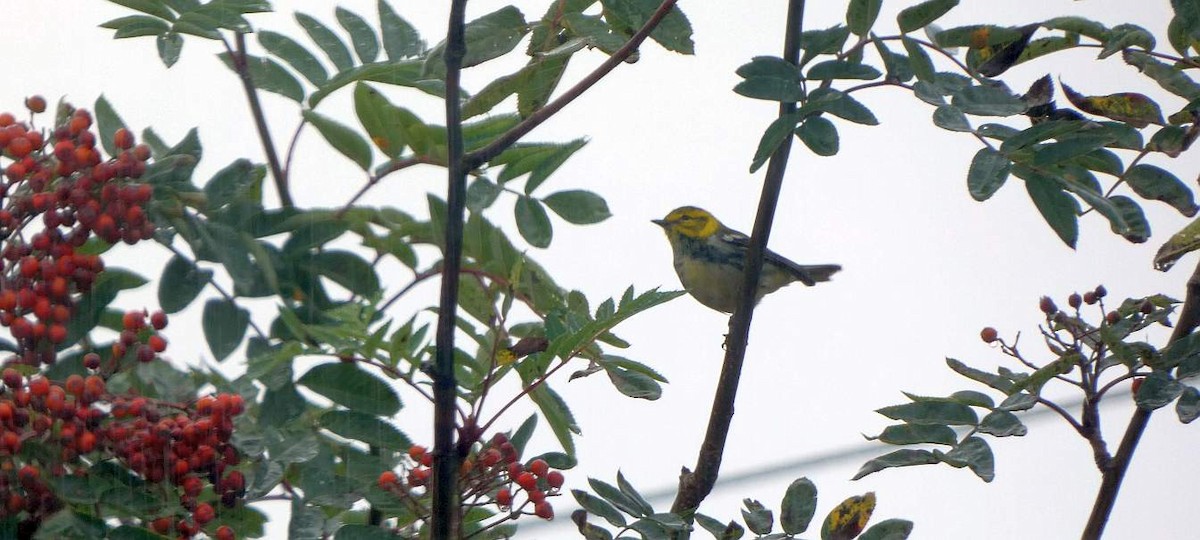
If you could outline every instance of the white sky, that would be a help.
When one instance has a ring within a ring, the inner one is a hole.
[[[798,145],[790,164],[770,247],[803,263],[838,262],[846,269],[828,285],[787,288],[765,300],[757,313],[723,472],[733,474],[862,445],[861,433],[876,433],[889,423],[872,410],[902,401],[901,389],[931,396],[978,388],[945,368],[946,355],[989,369],[1007,359],[978,340],[979,328],[992,324],[1006,337],[1023,331],[1027,353],[1034,354],[1038,296],[1049,293],[1065,306],[1065,295],[1104,283],[1114,299],[1163,292],[1180,298],[1194,255],[1166,275],[1150,268],[1156,247],[1188,221],[1160,203],[1145,203],[1155,235],[1146,245],[1128,245],[1097,215],[1083,217],[1078,251],[1066,249],[1042,220],[1015,178],[987,203],[975,203],[965,192],[965,172],[978,144],[973,138],[932,127],[929,107],[899,89],[883,88],[859,94],[883,123],[873,129],[838,121],[842,152],[834,158],[815,158]],[[677,288],[668,246],[651,220],[684,203],[706,207],[735,228],[750,229],[762,176],[747,174],[750,157],[776,107],[734,95],[735,68],[758,54],[780,54],[784,2],[718,4],[682,1],[695,30],[697,56],[684,58],[647,45],[638,64],[624,66],[527,139],[558,142],[586,135],[591,141],[541,189],[586,188],[606,196],[615,217],[585,229],[555,221],[555,241],[549,250],[529,250],[563,286],[584,290],[595,304],[629,286]],[[206,151],[197,176],[202,180],[236,157],[262,158],[238,83],[214,57],[219,46],[190,37],[176,68],[164,70],[149,39],[114,41],[97,24],[128,12],[107,3],[10,3],[5,10],[11,28],[1,65],[0,109],[20,112],[24,96],[36,93],[88,107],[103,91],[131,127],[151,126],[172,142],[197,125]],[[992,440],[998,479],[986,485],[967,471],[933,466],[888,471],[849,483],[864,457],[717,490],[701,510],[720,519],[734,518],[741,497],[753,497],[776,509],[784,487],[798,475],[813,478],[821,492],[818,519],[844,497],[874,490],[879,499],[875,520],[898,517],[916,521],[913,538],[1076,538],[1087,516],[1099,481],[1088,447],[1061,422],[1042,421],[1023,439]],[[693,466],[720,363],[726,318],[685,297],[629,321],[617,333],[635,345],[623,354],[652,365],[672,381],[658,402],[622,398],[602,376],[554,386],[571,405],[584,434],[578,439],[580,467],[567,472],[568,488],[585,488],[587,475],[612,482],[618,469],[646,492],[672,487],[681,466]],[[1200,472],[1192,457],[1200,436],[1166,409],[1155,416],[1137,453],[1108,530],[1110,538],[1194,539],[1200,520],[1188,495]],[[1067,14],[1085,15],[1108,23],[1137,22],[1164,36],[1168,2],[1010,0],[1006,2],[968,2],[939,23],[946,27],[985,21],[1021,24]],[[1063,54],[1060,61],[1019,66],[1004,76],[1016,89],[1049,72],[1089,95],[1133,90],[1163,94],[1115,57],[1101,63],[1087,50]],[[294,167],[294,195],[301,206],[329,206],[344,200],[362,184],[356,168],[308,132]],[[428,166],[392,176],[372,192],[370,202],[422,213],[427,190],[441,191],[442,171]],[[194,362],[209,355],[198,331],[199,309],[189,309],[166,330],[175,359]],[[445,3],[394,1],[393,6],[435,43],[445,28]],[[257,26],[299,36],[289,10],[301,9],[332,22],[333,3],[278,1],[276,15],[251,18]],[[408,395],[398,423],[415,441],[431,441],[427,410]],[[286,140],[299,116],[290,100],[265,96],[278,141]],[[153,278],[166,260],[159,249],[149,245],[114,261]],[[575,502],[568,496],[555,500],[559,527],[530,529],[522,538],[571,538],[568,515]],[[1103,412],[1111,447],[1115,448],[1133,406],[1118,396]],[[805,27],[822,28],[843,20],[843,2],[811,3]],[[412,91],[388,94],[438,123],[439,103]],[[1172,170],[1189,183],[1199,163],[1193,155],[1171,160],[1157,154],[1146,161]],[[354,123],[347,92],[321,105],[320,112]],[[568,85],[601,60],[599,53],[582,53],[565,76]],[[487,217],[510,226],[511,199],[501,199]],[[879,24],[891,34],[894,13],[911,2],[887,2]],[[346,0],[338,3],[374,19],[374,1]],[[469,19],[508,3],[478,0],[470,4]],[[268,537],[286,534],[285,506],[280,505]],[[544,1],[517,1],[528,19],[542,15]],[[550,436],[542,436],[529,448],[533,454],[558,449]],[[153,306],[154,287],[120,302]],[[432,280],[407,307],[434,299]],[[529,414],[528,409],[512,412],[504,428],[514,428]],[[467,74],[468,89],[479,89],[489,73]],[[408,283],[408,274],[382,276],[392,288]],[[1163,97],[1165,110],[1183,105],[1177,98]],[[1152,331],[1145,338],[1161,344],[1166,332]]]

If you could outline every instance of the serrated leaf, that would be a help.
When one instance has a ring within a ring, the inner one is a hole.
[[[886,427],[877,437],[868,437],[868,439],[876,439],[888,444],[897,445],[903,445],[925,443],[952,445],[957,442],[956,434],[953,429],[945,425],[937,424],[926,425],[914,424],[899,424]]]
[[[851,0],[848,4],[846,16],[846,21],[850,31],[859,36],[865,36],[874,24],[881,10],[882,0]]]
[[[378,0],[378,12],[381,24],[381,35],[384,49],[389,60],[396,60],[418,56],[424,52],[425,46],[416,29],[407,21],[398,15],[385,0]]]
[[[326,26],[316,19],[306,14],[297,12],[295,18],[298,23],[325,54],[339,71],[350,70],[354,65],[354,61],[348,48],[335,33]]]
[[[1196,205],[1192,191],[1177,177],[1167,170],[1148,164],[1137,164],[1126,171],[1124,178],[1127,184],[1142,198],[1165,202],[1187,217],[1195,216],[1200,207]]]
[[[371,264],[358,255],[350,251],[326,249],[313,254],[303,255],[301,265],[318,275],[326,277],[357,295],[370,298],[380,290],[379,278]]]
[[[850,540],[858,536],[861,531],[865,528],[875,508],[876,498],[873,492],[868,492],[863,495],[850,497],[843,501],[828,514],[821,528],[821,536],[823,540]]]
[[[250,55],[246,55],[245,59],[247,71],[255,88],[281,95],[299,103],[304,99],[305,93],[303,88],[297,79],[289,72],[280,65],[271,59]],[[218,55],[224,64],[236,73],[237,71],[233,58],[226,52]]]
[[[379,50],[379,43],[372,28],[362,17],[340,6],[335,9],[335,16],[341,26],[350,34],[352,46],[363,64],[374,62],[378,56]]]
[[[754,172],[761,168],[787,138],[791,136],[801,118],[799,114],[794,113],[780,116],[774,120],[766,129],[761,138],[750,167],[750,173]]]
[[[786,490],[781,503],[780,524],[785,534],[794,535],[804,532],[808,527],[815,513],[817,501],[817,489],[814,483],[806,478],[801,478],[792,482]]]
[[[967,114],[982,116],[1011,116],[1025,112],[1027,106],[1019,97],[1011,93],[1008,89],[995,86],[980,86],[976,85],[966,87],[953,94],[951,103]]]
[[[872,80],[883,76],[876,68],[864,64],[842,60],[830,60],[815,64],[805,73],[805,77],[810,80],[831,80],[838,79],[861,80]]]
[[[839,149],[839,137],[835,124],[822,116],[811,116],[804,121],[795,131],[800,140],[814,153],[821,156],[829,156],[836,155]]]
[[[961,132],[972,132],[973,130],[963,111],[952,105],[941,105],[935,109],[932,117],[934,125],[950,131]]]
[[[1151,124],[1163,124],[1162,112],[1159,106],[1147,96],[1143,94],[1129,92],[1118,93],[1101,96],[1086,96],[1077,92],[1070,87],[1060,81],[1063,93],[1073,106],[1086,113],[1099,115],[1126,123],[1139,129]]]
[[[571,493],[580,506],[588,512],[603,518],[615,527],[625,527],[627,524],[623,514],[608,502],[581,490],[573,489]]]
[[[982,439],[977,437],[971,437],[963,441],[960,445],[949,452],[939,456],[941,460],[956,467],[967,466],[979,477],[986,482],[991,482],[994,478],[994,457],[989,445]]]
[[[334,149],[353,161],[365,171],[370,169],[372,161],[372,153],[369,145],[363,137],[351,128],[311,110],[304,110],[303,114],[304,118],[315,127]]]
[[[1026,179],[1026,189],[1035,206],[1061,240],[1073,249],[1078,239],[1078,215],[1080,211],[1078,202],[1052,181],[1041,176],[1033,176]]]
[[[358,440],[380,448],[406,451],[412,444],[408,438],[391,424],[381,420],[375,416],[356,411],[336,410],[330,410],[322,414],[319,421],[320,426],[344,438]]]
[[[401,401],[391,386],[374,375],[362,369],[355,363],[336,362],[317,365],[301,376],[297,383],[351,410],[371,415],[386,417],[394,416],[401,409]]]
[[[892,419],[914,424],[929,425],[974,425],[978,422],[978,418],[974,411],[969,406],[953,402],[925,401],[885,407],[877,410],[878,413]]]
[[[184,42],[182,36],[174,32],[165,32],[157,35],[156,40],[156,48],[160,59],[163,63],[165,67],[170,68],[178,61]]]
[[[525,196],[520,196],[514,206],[515,220],[520,234],[531,246],[545,248],[550,245],[553,234],[552,224],[542,204],[535,199]]]
[[[314,85],[319,86],[325,83],[328,78],[328,74],[319,60],[300,44],[289,37],[272,31],[261,30],[256,33],[259,44],[272,54],[282,59]]]

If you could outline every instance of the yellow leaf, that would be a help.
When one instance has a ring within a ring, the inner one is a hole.
[[[1161,271],[1167,271],[1183,256],[1200,248],[1200,219],[1197,219],[1172,236],[1167,242],[1162,245],[1156,254],[1154,260],[1154,267]]]
[[[876,498],[874,492],[868,492],[864,495],[850,497],[833,509],[828,515],[822,528],[822,536],[832,540],[849,540],[854,538],[864,530],[875,508]]]

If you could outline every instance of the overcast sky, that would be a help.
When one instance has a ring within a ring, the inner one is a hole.
[[[1064,306],[1066,294],[1105,284],[1115,299],[1161,292],[1181,298],[1194,254],[1168,274],[1151,269],[1156,247],[1188,221],[1161,203],[1144,204],[1155,233],[1147,244],[1133,245],[1110,233],[1106,222],[1094,214],[1082,218],[1078,250],[1066,249],[1042,220],[1015,178],[987,203],[975,203],[966,192],[965,173],[978,141],[931,126],[932,108],[899,89],[883,88],[859,94],[882,123],[869,128],[838,121],[842,153],[832,158],[814,157],[797,144],[785,182],[770,247],[799,262],[843,264],[844,272],[817,288],[789,287],[765,299],[757,311],[723,473],[731,475],[865,445],[861,433],[876,433],[889,423],[873,410],[903,401],[902,390],[931,396],[978,388],[945,368],[947,355],[990,370],[1007,359],[978,339],[979,328],[995,325],[1005,337],[1022,331],[1026,352],[1036,355],[1037,297],[1050,293]],[[678,288],[666,240],[650,221],[685,203],[706,207],[731,226],[749,232],[763,175],[746,172],[761,133],[776,113],[773,104],[736,96],[734,70],[755,55],[780,54],[785,2],[682,2],[695,30],[696,56],[683,58],[649,44],[636,64],[623,66],[527,139],[558,142],[584,136],[590,140],[542,189],[584,188],[606,196],[615,217],[585,229],[556,222],[553,246],[529,251],[563,286],[585,290],[594,305],[628,286]],[[239,156],[263,161],[237,80],[214,58],[218,46],[190,37],[176,68],[164,70],[149,39],[116,41],[97,24],[128,12],[109,3],[13,3],[5,8],[10,27],[0,108],[19,112],[24,96],[37,93],[88,107],[102,91],[132,127],[151,125],[169,141],[198,125],[205,149],[198,182]],[[995,441],[996,481],[986,485],[968,471],[933,466],[887,471],[850,483],[864,457],[804,468],[718,490],[701,511],[728,521],[746,496],[776,508],[784,487],[798,475],[813,478],[821,492],[818,519],[848,495],[877,492],[876,520],[899,516],[916,522],[913,538],[1050,539],[1078,537],[1100,480],[1087,445],[1060,421],[1031,422],[1028,437]],[[567,488],[585,488],[588,475],[612,482],[618,469],[646,492],[671,488],[681,466],[693,466],[720,364],[727,318],[686,297],[630,320],[616,332],[635,345],[623,354],[654,366],[672,381],[656,403],[619,396],[604,377],[551,381],[571,406],[584,433],[578,440],[580,467],[567,472]],[[1193,455],[1200,442],[1196,427],[1181,426],[1170,409],[1155,415],[1139,449],[1109,527],[1109,538],[1193,539],[1200,520],[1190,496],[1200,472]],[[1068,13],[1109,23],[1137,22],[1165,36],[1169,2],[1011,0],[1004,2],[967,2],[940,23],[946,27],[979,22],[1022,24]],[[1048,73],[1089,95],[1135,90],[1163,94],[1115,57],[1098,63],[1091,49],[1015,68],[1004,76],[1017,89]],[[303,137],[292,180],[298,205],[322,207],[346,200],[363,182],[355,167],[310,133]],[[428,166],[391,176],[366,201],[423,214],[426,191],[442,192],[445,171]],[[198,330],[198,308],[177,317],[166,331],[176,360],[196,363],[209,354]],[[445,2],[394,1],[393,5],[433,43],[445,29]],[[275,2],[280,14],[252,17],[257,26],[299,36],[289,11],[301,8],[332,23],[333,2]],[[416,442],[432,441],[427,409],[410,397],[397,422]],[[280,140],[290,134],[299,117],[292,102],[269,94],[264,100]],[[156,277],[166,256],[149,244],[114,262]],[[1105,431],[1115,449],[1133,405],[1118,396],[1103,410]],[[806,28],[828,27],[843,20],[843,2],[811,2]],[[1156,154],[1145,161],[1170,169],[1191,184],[1200,163],[1191,155],[1172,160]],[[439,124],[439,103],[414,92],[388,94]],[[322,104],[319,111],[354,124],[346,92]],[[564,81],[575,81],[603,58],[598,52],[584,52],[571,64]],[[511,200],[502,198],[487,217],[511,227]],[[886,2],[880,25],[890,34],[896,11],[915,2]],[[539,527],[522,538],[569,538],[569,529]],[[469,19],[494,10],[506,2],[476,0],[469,5]],[[345,0],[338,3],[374,19],[374,0]],[[128,306],[154,305],[154,287],[119,301]],[[270,537],[286,534],[286,506],[276,506]],[[545,1],[517,1],[528,19],[541,16]],[[467,74],[467,88],[476,90],[499,70]],[[431,280],[406,307],[432,301],[437,289]],[[541,436],[529,448],[534,454],[557,449],[553,437]],[[569,496],[554,500],[561,527],[574,503]],[[529,413],[529,408],[512,412],[502,429],[515,428]],[[389,287],[403,286],[410,275],[383,276]],[[1161,344],[1167,333],[1155,328],[1143,338]],[[1059,387],[1047,392],[1066,401],[1074,396]],[[1165,97],[1165,110],[1183,105],[1177,98]],[[519,57],[497,68],[520,65]]]

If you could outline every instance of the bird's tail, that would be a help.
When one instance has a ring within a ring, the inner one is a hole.
[[[832,264],[825,264],[823,265],[795,265],[791,267],[798,280],[806,285],[811,286],[815,285],[816,283],[830,281],[832,275],[843,269],[840,265]]]

